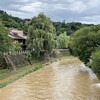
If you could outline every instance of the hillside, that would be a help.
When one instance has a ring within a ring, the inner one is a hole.
[[[30,21],[30,19],[22,19],[17,17],[13,17],[13,16],[8,14],[4,11],[0,10],[0,20],[3,24],[5,27],[10,28],[15,28],[20,29],[26,31],[27,31],[27,26],[25,26],[26,21]],[[66,32],[67,35],[71,35],[73,33],[77,30],[81,28],[81,27],[88,26],[93,26],[93,24],[83,24],[79,22],[74,22],[66,23],[65,20],[61,22],[53,22],[53,24],[56,30],[56,35],[60,35],[62,33]]]
[[[72,34],[79,29],[86,26],[93,26],[95,24],[83,24],[80,22],[73,22],[67,23],[64,21],[60,22],[53,22],[53,24],[56,30],[56,34],[57,36],[61,34],[62,33],[66,32],[67,35],[71,35]]]
[[[27,19],[24,19],[24,20],[20,18],[16,17],[12,17],[14,16],[8,14],[5,12],[1,10],[0,11],[0,20],[5,27],[10,28],[14,28],[23,29],[24,25],[24,24]]]

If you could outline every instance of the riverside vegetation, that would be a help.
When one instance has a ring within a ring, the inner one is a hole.
[[[9,16],[6,12],[0,11],[0,51],[1,53],[4,52],[11,50],[17,50],[22,47],[20,47],[20,43],[14,44],[13,45],[13,40],[9,38],[7,34],[9,31],[9,30],[11,27],[23,30],[27,35],[28,39],[27,40],[27,49],[29,50],[33,50],[33,52],[29,55],[31,55],[37,59],[44,58],[48,58],[48,56],[52,53],[53,49],[69,49],[70,53],[75,56],[76,56],[88,66],[99,76],[100,76],[100,25],[84,24],[78,22],[66,23],[64,22],[66,21],[58,22],[52,22],[50,18],[45,15],[44,13],[40,13],[39,15],[34,17],[31,19],[25,19],[23,20],[19,18],[15,17]],[[4,68],[2,66],[4,65],[0,65],[0,69]],[[2,58],[2,54],[0,57]],[[8,82],[9,83],[4,83],[6,84],[10,83]],[[0,74],[2,77],[1,73]],[[10,23],[8,22],[10,21]],[[24,76],[23,74],[22,76]],[[9,26],[8,24],[9,23]]]

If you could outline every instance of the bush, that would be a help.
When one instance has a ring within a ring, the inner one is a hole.
[[[92,60],[91,67],[95,73],[99,74],[100,76],[100,49],[96,51],[92,54]]]
[[[31,53],[27,53],[26,56],[27,61],[28,60],[32,60],[32,56]]]
[[[4,69],[7,68],[6,62],[3,56],[3,55],[0,54],[0,69]]]
[[[75,56],[78,56],[80,60],[84,62],[86,65],[88,63],[91,57],[91,55],[100,45],[100,27],[98,24],[97,26],[87,27],[82,28],[74,33],[71,37],[69,45],[69,47],[71,50],[70,49],[71,53]]]
[[[26,59],[30,64],[31,65],[32,65],[31,61],[32,59],[32,55],[33,54],[30,53],[26,54]]]
[[[57,37],[57,48],[63,49],[68,48],[69,38],[70,37],[66,35],[66,32],[62,33]]]

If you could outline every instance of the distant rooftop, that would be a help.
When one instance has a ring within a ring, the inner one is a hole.
[[[14,39],[27,39],[27,35],[26,37],[23,33],[24,32],[16,29],[12,29],[9,33],[8,36]]]

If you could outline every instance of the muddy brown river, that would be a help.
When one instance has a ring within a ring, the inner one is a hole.
[[[54,62],[53,63],[42,68],[41,69],[26,76],[1,89],[0,90],[0,100],[100,100],[100,86],[99,81],[96,76],[89,68],[85,67],[83,63],[78,60],[78,59],[73,57],[69,57],[60,61]]]

